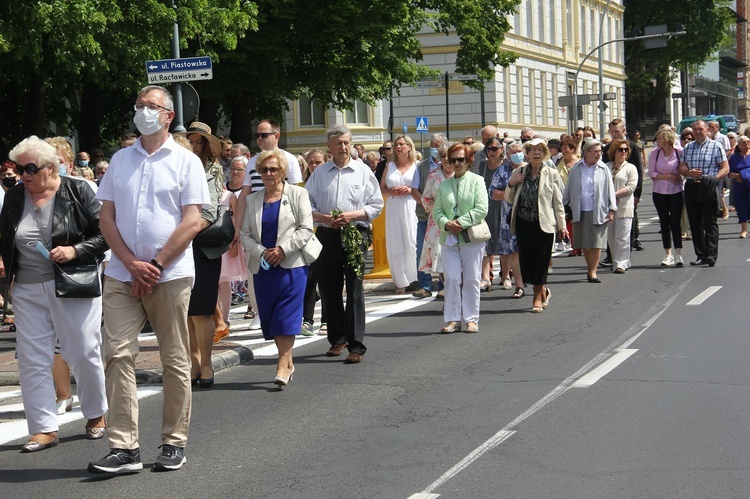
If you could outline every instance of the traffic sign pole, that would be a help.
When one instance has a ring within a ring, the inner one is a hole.
[[[182,86],[180,82],[176,82],[173,86],[173,95],[175,116],[173,126],[173,131],[178,132],[182,132],[186,131],[183,120]],[[172,7],[175,12],[175,16],[171,46],[171,56],[174,58],[180,58],[179,37],[179,24],[175,0],[172,0]]]

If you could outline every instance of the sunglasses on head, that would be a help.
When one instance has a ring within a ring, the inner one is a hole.
[[[21,174],[25,173],[31,175],[35,175],[41,170],[49,167],[49,165],[43,165],[39,166],[34,163],[29,163],[25,165],[16,164],[16,170]]]

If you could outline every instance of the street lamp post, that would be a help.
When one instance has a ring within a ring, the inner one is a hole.
[[[678,31],[676,32],[670,32],[630,37],[626,37],[610,40],[599,45],[588,52],[579,65],[574,76],[573,83],[573,108],[574,118],[571,133],[571,135],[574,131],[578,120],[577,115],[578,99],[577,82],[579,74],[583,66],[592,54],[606,45],[614,43],[662,38],[673,36],[685,35],[687,31]],[[603,78],[601,62],[601,55],[600,57],[599,76],[600,80]],[[600,91],[600,100],[602,95]],[[603,125],[603,117],[602,119],[602,127]]]

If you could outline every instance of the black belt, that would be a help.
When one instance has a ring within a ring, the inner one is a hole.
[[[693,183],[700,183],[703,181],[700,179],[688,178],[687,177],[686,182]]]

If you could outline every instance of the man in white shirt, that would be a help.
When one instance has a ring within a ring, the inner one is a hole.
[[[164,395],[161,454],[154,463],[154,470],[176,470],[183,465],[191,408],[191,383],[187,311],[195,270],[190,244],[200,228],[202,206],[210,201],[204,170],[198,157],[174,141],[168,130],[174,116],[172,96],[163,87],[148,85],[138,95],[134,121],[142,135],[133,146],[116,152],[96,194],[102,205],[100,220],[101,230],[113,253],[106,275],[103,297],[105,369],[107,394],[110,410],[106,421],[110,453],[102,459],[89,464],[88,470],[93,473],[132,473],[142,469],[138,439],[138,407],[135,373],[135,354],[138,350],[138,335],[148,318],[154,328],[163,366],[163,391]]]
[[[339,356],[348,345],[349,353],[344,362],[349,364],[360,363],[367,349],[364,344],[365,326],[365,311],[363,279],[357,276],[357,270],[350,265],[348,255],[342,241],[342,228],[352,223],[362,235],[363,243],[359,249],[365,257],[371,238],[371,221],[381,214],[384,203],[379,184],[369,167],[359,161],[351,159],[351,133],[344,125],[336,125],[327,131],[328,149],[333,156],[332,160],[316,167],[305,186],[310,196],[313,219],[317,229],[316,234],[323,247],[319,257],[314,264],[322,302],[327,315],[328,339],[331,346],[326,355],[332,357]],[[346,308],[342,292],[344,285],[346,289]],[[337,216],[333,216],[334,209],[340,212]]]
[[[238,198],[237,208],[235,215],[236,239],[238,239],[246,207],[247,197],[251,192],[263,188],[263,183],[260,176],[255,169],[257,155],[249,159],[246,169],[245,178],[243,183],[243,187]],[[256,130],[256,139],[258,145],[262,151],[268,151],[278,148],[278,144],[280,136],[280,125],[276,122],[267,118],[259,123]],[[303,181],[301,172],[297,158],[293,154],[281,149],[287,160],[287,172],[286,181],[291,184],[301,184]]]

